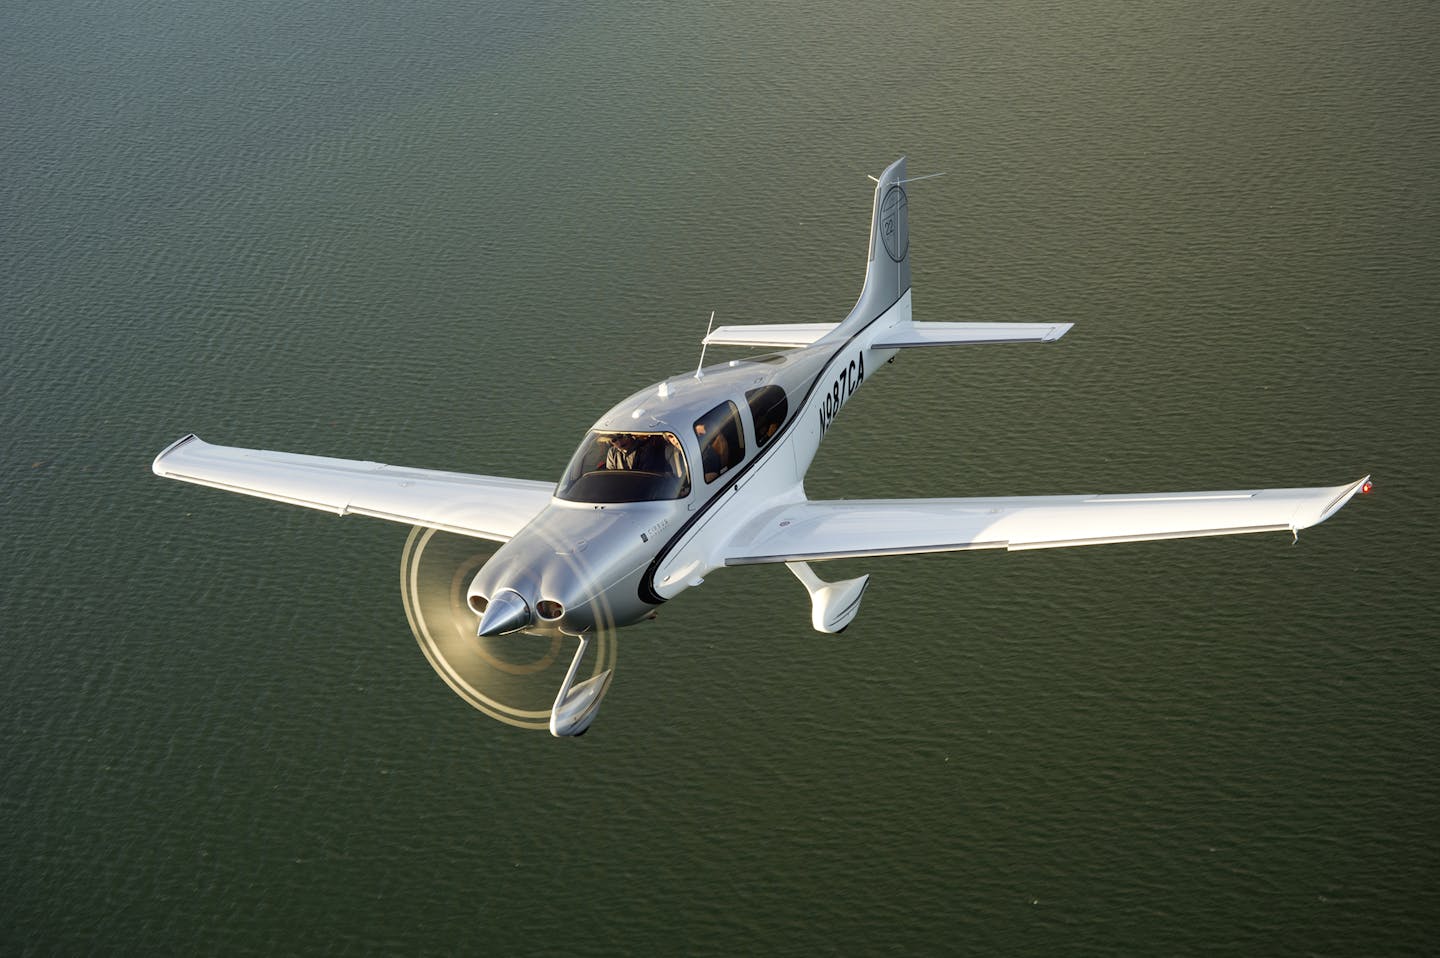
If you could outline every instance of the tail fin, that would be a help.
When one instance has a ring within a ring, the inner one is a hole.
[[[865,325],[888,309],[911,288],[907,196],[903,185],[906,178],[906,158],[902,156],[884,170],[878,179],[875,190],[867,272],[861,295],[842,327],[847,329]]]

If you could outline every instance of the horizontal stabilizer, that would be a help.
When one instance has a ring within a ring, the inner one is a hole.
[[[1015,323],[981,322],[973,323],[918,322],[899,325],[881,333],[872,348],[896,349],[954,345],[1053,342],[1067,333],[1074,325],[1069,323]],[[801,347],[811,345],[836,328],[835,323],[805,323],[723,326],[711,332],[703,341],[707,345],[749,346],[775,348]]]
[[[813,344],[836,327],[837,323],[803,323],[799,324],[778,324],[723,326],[714,330],[704,338],[703,343],[709,345],[752,346],[778,348],[785,347],[801,347]]]
[[[397,467],[381,463],[212,445],[191,434],[172,444],[158,455],[151,468],[159,476],[342,515],[356,514],[498,541],[507,541],[551,501],[554,483]]]
[[[1327,519],[1367,483],[1367,479],[1332,487],[1120,495],[1079,495],[954,499],[804,501],[765,510],[738,530],[723,552],[726,565],[801,561],[984,549],[1020,550],[1274,531],[1296,532]]]
[[[1056,341],[1073,327],[1071,323],[916,322],[883,332],[874,344],[874,348],[908,348],[976,344],[1024,343],[1046,343]]]

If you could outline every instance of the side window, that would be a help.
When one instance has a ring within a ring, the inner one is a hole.
[[[728,401],[712,409],[694,423],[694,429],[700,449],[701,467],[706,482],[713,482],[727,471],[740,463],[744,457],[744,445],[738,409],[734,403]]]
[[[787,401],[785,392],[780,386],[771,385],[747,391],[746,396],[750,409],[755,428],[757,445],[763,447],[778,431],[785,419],[787,411]]]

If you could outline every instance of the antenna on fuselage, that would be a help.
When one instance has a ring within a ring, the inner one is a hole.
[[[703,378],[702,370],[705,353],[708,343],[708,338],[713,328],[713,323],[716,311],[712,310],[707,328],[705,339],[702,339],[702,349],[694,378],[699,379]]]

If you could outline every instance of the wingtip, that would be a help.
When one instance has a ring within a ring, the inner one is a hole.
[[[152,472],[156,475],[162,477],[168,477],[168,473],[162,466],[162,461],[180,447],[199,438],[193,433],[189,433],[165,447],[155,458],[152,463]]]
[[[1349,485],[1340,487],[1340,492],[1329,504],[1311,525],[1325,521],[1346,504],[1358,493],[1366,495],[1373,487],[1371,476],[1367,475]]]

